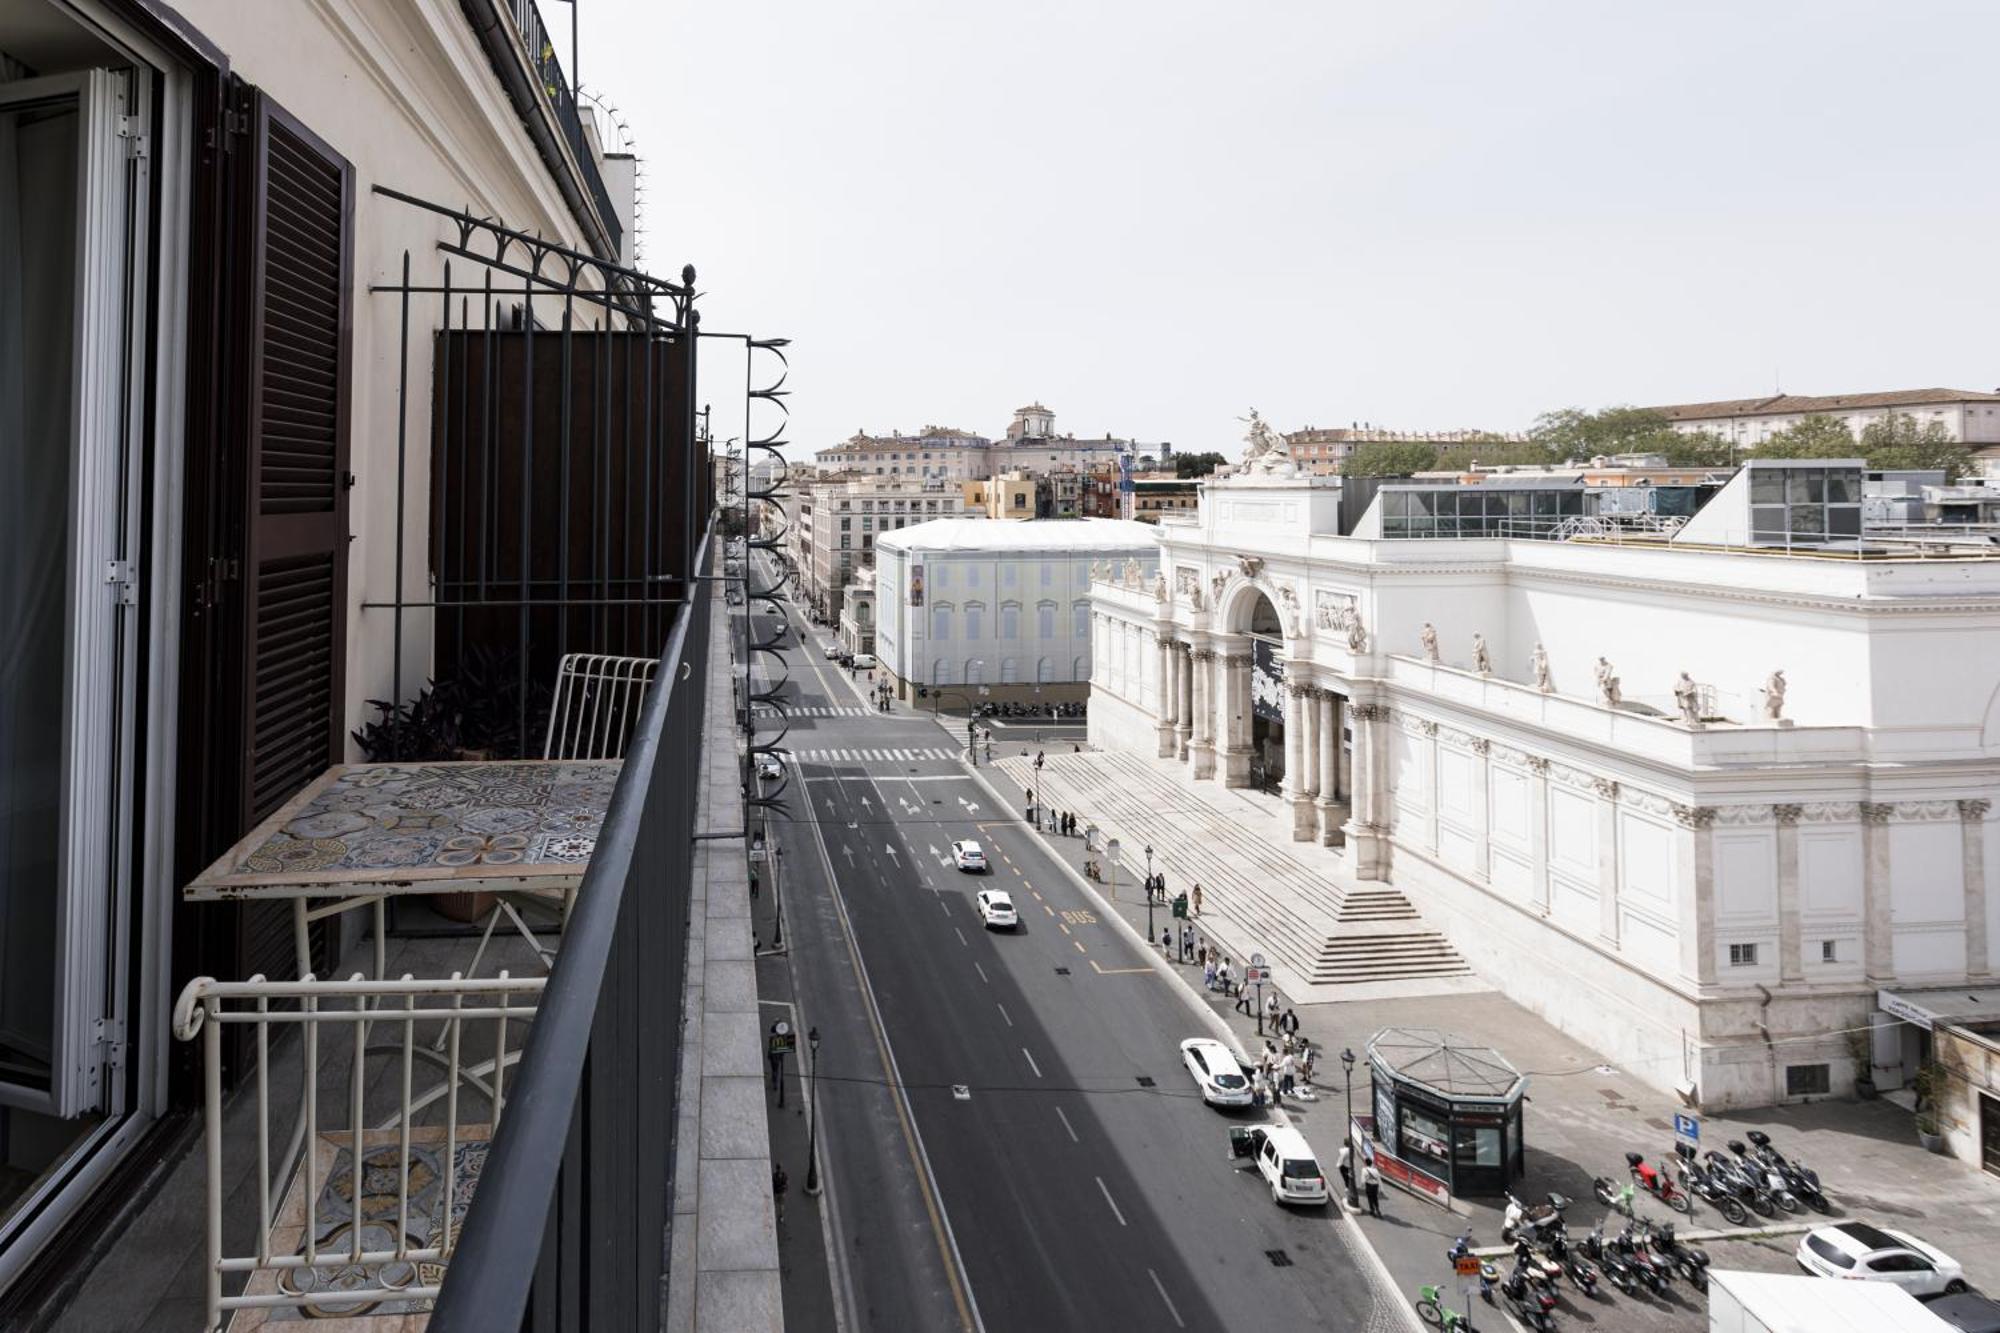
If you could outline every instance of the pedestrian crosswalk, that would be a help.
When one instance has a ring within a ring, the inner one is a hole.
[[[782,711],[784,716],[794,718],[856,717],[880,716],[876,710],[862,706],[801,706],[787,704]],[[775,714],[776,710],[766,706],[758,706],[758,714]]]
[[[905,763],[927,761],[954,761],[962,755],[962,751],[938,747],[916,747],[912,748],[835,748],[794,751],[794,759],[809,763]]]

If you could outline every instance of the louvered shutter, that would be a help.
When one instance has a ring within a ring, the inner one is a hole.
[[[352,170],[340,156],[262,95],[253,99],[254,213],[251,232],[255,253],[247,483],[250,510],[243,576],[246,580],[243,803],[246,825],[263,818],[340,757],[345,646],[349,421]]]

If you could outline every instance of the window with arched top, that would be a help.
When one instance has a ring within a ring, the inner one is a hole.
[[[1079,600],[1072,603],[1072,637],[1076,639],[1085,639],[1089,634],[1090,603],[1086,600]]]
[[[1042,683],[1048,683],[1053,682],[1055,675],[1055,664],[1052,658],[1044,656],[1039,659],[1037,665],[1037,682]]]
[[[1001,660],[1000,675],[1000,683],[1007,684],[1019,683],[1019,667],[1018,658],[1008,657]]]
[[[1054,639],[1056,633],[1056,620],[1057,604],[1051,600],[1045,600],[1037,604],[1037,635],[1044,640]]]
[[[933,604],[931,619],[931,637],[935,640],[947,640],[952,637],[953,606],[949,603]]]
[[[969,641],[976,641],[982,638],[985,604],[978,602],[968,602],[963,609],[963,618],[964,638]]]
[[[945,685],[953,683],[953,661],[948,658],[940,657],[933,660],[932,669],[932,685]]]
[[[1019,638],[1019,625],[1020,603],[1011,601],[1002,603],[1000,608],[999,635],[1000,639],[1007,642],[1012,642]]]

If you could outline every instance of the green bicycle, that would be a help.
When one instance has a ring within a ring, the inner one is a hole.
[[[1469,1315],[1461,1313],[1447,1305],[1441,1288],[1435,1285],[1424,1285],[1419,1288],[1419,1297],[1415,1303],[1415,1312],[1428,1324],[1442,1329],[1447,1333],[1475,1333]]]

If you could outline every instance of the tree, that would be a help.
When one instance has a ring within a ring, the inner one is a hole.
[[[1944,470],[1948,481],[1955,481],[1970,469],[1972,450],[1954,437],[1942,421],[1934,419],[1921,422],[1908,414],[1891,413],[1887,418],[1869,423],[1861,432],[1861,451],[1872,469]]]
[[[1179,453],[1174,456],[1176,477],[1184,480],[1207,476],[1227,461],[1220,452]]]
[[[1825,459],[1858,457],[1863,453],[1846,423],[1840,419],[1821,414],[1812,414],[1790,427],[1768,437],[1757,449],[1758,456],[1771,459]]]
[[[1559,461],[1546,446],[1534,441],[1511,440],[1499,435],[1482,433],[1443,445],[1438,451],[1438,465],[1446,467],[1469,467],[1474,461],[1483,467],[1544,465]]]
[[[1417,472],[1435,469],[1438,461],[1438,451],[1434,446],[1420,443],[1379,442],[1361,445],[1350,453],[1341,465],[1341,475],[1351,477],[1405,476]]]
[[[1594,412],[1572,407],[1543,413],[1530,430],[1530,440],[1547,451],[1553,461],[1585,461],[1594,456],[1641,453],[1662,455],[1673,466],[1726,466],[1734,460],[1729,442],[1710,431],[1684,432],[1676,430],[1665,416],[1650,409],[1613,405]]]
[[[1671,431],[1657,451],[1664,454],[1669,464],[1684,467],[1730,467],[1737,461],[1735,448],[1729,440],[1714,432],[1704,430],[1691,432]]]

